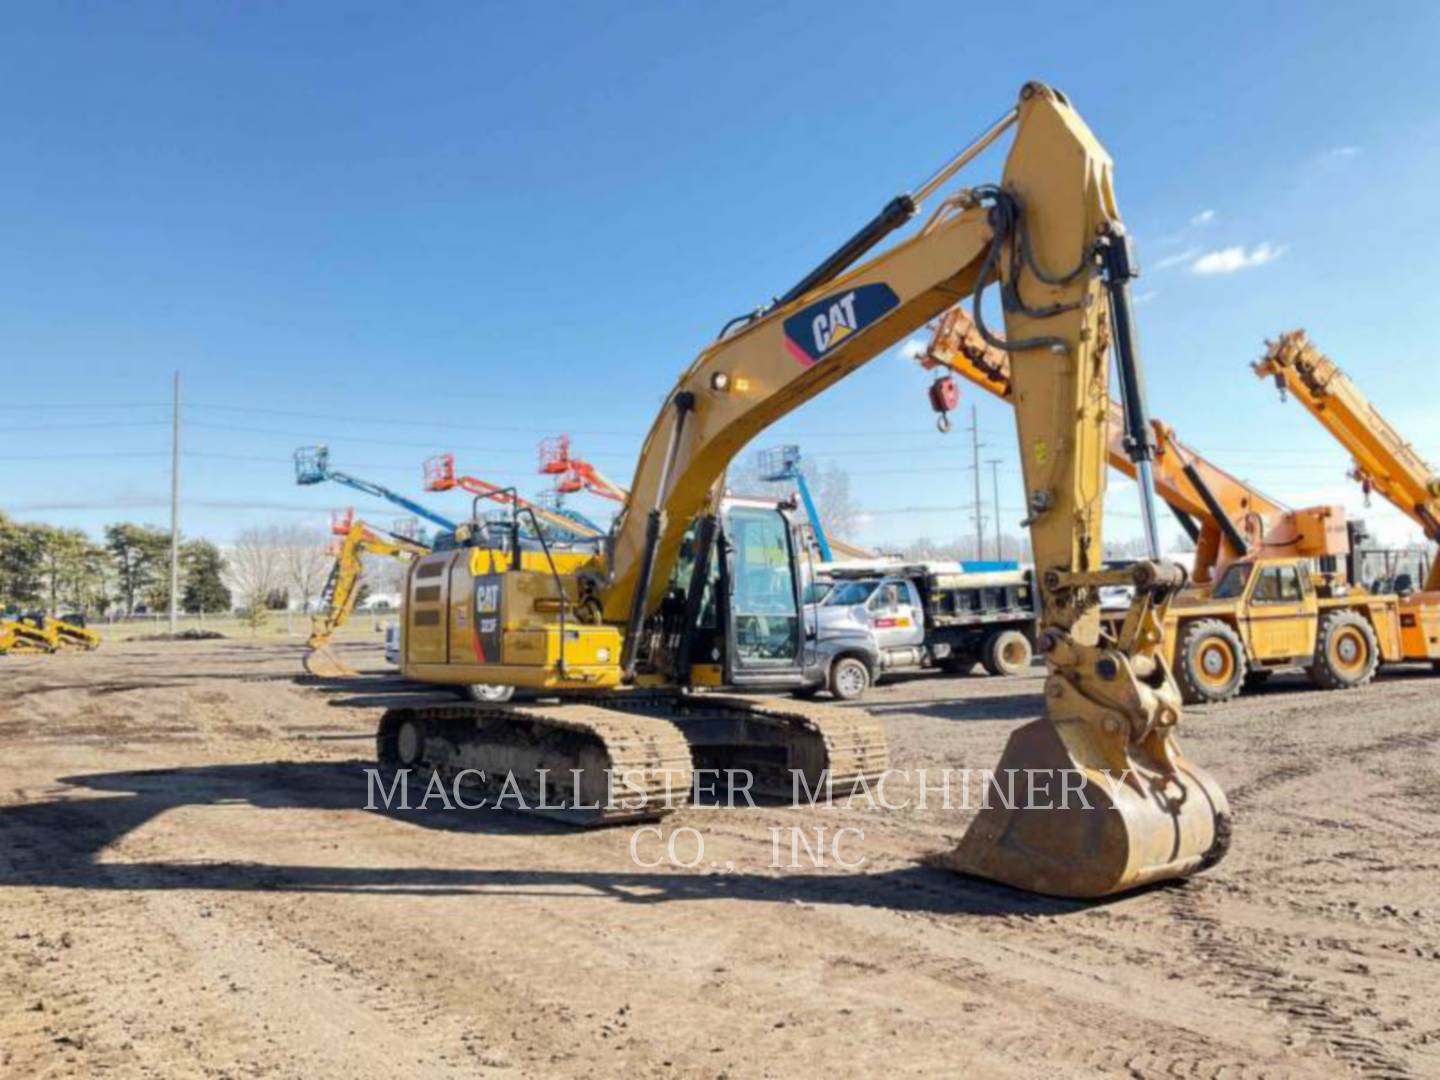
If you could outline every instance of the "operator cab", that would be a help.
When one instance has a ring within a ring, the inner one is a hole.
[[[815,583],[806,563],[805,527],[792,505],[731,496],[724,499],[715,518],[699,518],[683,541],[661,612],[671,664],[690,669],[679,673],[684,683],[794,690],[815,678],[806,674],[805,596]],[[698,600],[689,599],[698,583]],[[703,533],[714,530],[708,544]],[[703,582],[697,583],[695,574],[704,573]]]

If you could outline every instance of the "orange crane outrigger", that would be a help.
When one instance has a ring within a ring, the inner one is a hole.
[[[1180,441],[1171,426],[1157,419],[1152,421],[1156,444],[1154,467],[1156,492],[1168,504],[1196,546],[1191,579],[1198,585],[1211,585],[1231,562],[1247,557],[1344,558],[1350,547],[1344,507],[1333,505],[1292,510],[1225,471]],[[918,358],[923,367],[949,369],[1005,401],[1012,398],[1009,354],[986,343],[965,311],[957,305],[940,319],[925,351]],[[1137,470],[1127,450],[1123,406],[1112,399],[1109,409],[1109,465],[1133,479]],[[938,411],[954,405],[955,395],[944,387],[932,391],[931,399]]]

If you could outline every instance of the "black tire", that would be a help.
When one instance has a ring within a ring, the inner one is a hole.
[[[1227,624],[1217,619],[1202,619],[1189,624],[1182,630],[1176,653],[1175,676],[1184,702],[1191,704],[1216,703],[1231,700],[1240,693],[1248,674],[1247,655],[1238,634]]]
[[[986,672],[992,676],[1017,676],[1029,670],[1033,654],[1029,639],[1020,631],[1009,629],[999,631],[989,636],[984,643],[981,660]]]
[[[1379,664],[1379,650],[1376,636],[1368,621],[1356,611],[1339,610],[1323,614],[1318,629],[1314,661],[1307,671],[1312,682],[1321,689],[1334,690],[1353,689],[1371,683]]]
[[[1274,673],[1271,669],[1258,668],[1260,669],[1250,669],[1245,676],[1243,684],[1245,690],[1248,691],[1264,685],[1270,680]]]
[[[836,659],[831,665],[828,681],[830,691],[837,700],[851,701],[860,699],[872,684],[872,677],[869,667],[857,657],[849,656]]]
[[[483,684],[471,684],[455,687],[456,691],[463,700],[485,704],[495,704],[509,702],[515,695],[515,686]]]

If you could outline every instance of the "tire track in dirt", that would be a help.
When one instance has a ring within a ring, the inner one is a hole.
[[[1324,1043],[1336,1058],[1348,1064],[1363,1075],[1388,1080],[1404,1080],[1420,1075],[1412,1071],[1408,1063],[1390,1053],[1380,1041],[1358,1031],[1359,1014],[1367,1006],[1338,994],[1317,990],[1295,975],[1264,962],[1255,946],[1237,941],[1204,900],[1204,882],[1193,881],[1169,891],[1170,909],[1178,929],[1188,934],[1204,962],[1245,994],[1281,1011],[1313,1037]]]

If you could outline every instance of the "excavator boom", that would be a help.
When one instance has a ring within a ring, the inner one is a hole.
[[[359,599],[364,554],[407,559],[430,553],[430,548],[404,537],[383,533],[352,517],[346,519],[345,529],[336,554],[336,559],[321,598],[326,608],[313,617],[304,665],[310,674],[323,678],[354,678],[357,673],[336,656],[329,645],[334,634],[348,622]]]

